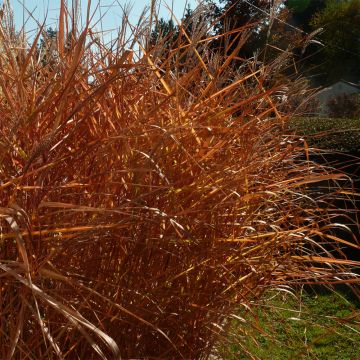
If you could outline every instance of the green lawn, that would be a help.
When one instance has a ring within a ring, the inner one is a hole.
[[[290,121],[290,128],[300,135],[304,135],[310,144],[319,148],[337,151],[354,153],[355,152],[360,152],[360,119],[325,118],[319,117],[304,117],[302,118],[295,118]]]
[[[270,301],[264,301],[257,319],[255,327],[239,321],[234,321],[232,331],[234,335],[232,342],[225,351],[225,358],[234,360],[241,359],[251,359],[250,355],[245,355],[242,346],[248,348],[255,358],[272,360],[295,359],[321,359],[325,360],[334,359],[345,360],[360,359],[360,330],[359,301],[334,293],[321,293],[323,294],[305,293],[301,296],[301,301],[289,295],[277,296]],[[248,322],[249,316],[242,314],[238,314]],[[343,321],[335,320],[340,318],[348,320]],[[239,344],[234,338],[239,337]],[[265,334],[259,334],[259,330],[263,332]]]

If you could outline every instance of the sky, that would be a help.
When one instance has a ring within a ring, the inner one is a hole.
[[[58,28],[57,21],[60,4],[60,0],[9,0],[10,4],[13,9],[16,26],[19,30],[21,28],[25,17],[26,23],[25,28],[30,38],[34,35],[36,27],[36,21],[43,22],[47,13],[46,27]],[[92,0],[92,11],[96,8],[99,3],[100,7],[96,12],[95,20],[101,12],[103,16],[102,29],[97,26],[99,31],[102,30],[109,34],[120,26],[122,13],[121,6],[131,5],[131,10],[129,19],[132,24],[136,24],[142,11],[145,6],[150,4],[150,0]],[[161,17],[170,17],[169,13],[164,4],[168,4],[169,8],[173,7],[173,12],[177,18],[181,19],[186,4],[190,4],[191,8],[197,7],[198,0],[157,0]],[[80,0],[83,16],[86,14],[87,0]],[[31,12],[34,19],[29,16],[29,12]],[[27,11],[24,11],[24,4]]]

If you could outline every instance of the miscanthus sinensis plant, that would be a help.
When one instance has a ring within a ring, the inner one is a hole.
[[[352,268],[359,264],[342,257],[341,245],[358,246],[332,235],[330,228],[337,211],[324,198],[307,195],[307,185],[327,180],[339,197],[348,195],[341,187],[347,183],[348,177],[304,160],[308,150],[302,141],[287,130],[287,121],[291,115],[277,110],[276,88],[268,87],[281,61],[266,65],[254,60],[235,59],[236,51],[225,57],[211,50],[211,39],[203,25],[192,36],[182,27],[170,51],[165,39],[160,36],[157,43],[149,45],[149,22],[143,21],[133,28],[132,43],[127,42],[124,33],[129,27],[125,20],[117,42],[110,48],[96,35],[88,20],[83,28],[77,28],[71,10],[61,1],[58,33],[50,62],[43,62],[37,47],[44,27],[27,47],[15,46],[5,27],[1,27],[0,116],[0,271],[0,358],[5,359],[118,359],[122,358],[207,359],[217,343],[226,337],[231,319],[241,306],[251,310],[253,301],[261,297],[266,289],[308,283],[351,283],[357,281]],[[238,50],[247,40],[246,29],[238,29]]]

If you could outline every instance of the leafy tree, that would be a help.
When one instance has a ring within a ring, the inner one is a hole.
[[[310,1],[312,0],[287,0],[286,2],[286,6],[287,6],[293,11],[297,13],[301,13],[308,9],[311,3],[315,3]]]
[[[55,30],[51,27],[49,27],[44,33],[41,38],[37,48],[38,54],[40,60],[43,65],[50,64],[55,61],[56,57],[57,57],[57,53],[56,49],[57,49],[56,43],[57,35],[57,31]]]
[[[239,33],[230,31],[246,27],[249,29],[249,37],[243,46],[239,49],[238,56],[242,58],[248,58],[253,56],[255,52],[265,50],[264,54],[267,60],[273,58],[274,52],[266,45],[271,44],[286,50],[291,35],[289,29],[285,29],[284,23],[287,19],[289,10],[284,6],[284,0],[219,0],[218,2],[209,0],[215,7],[214,15],[219,19],[215,27],[216,34],[224,34],[231,32],[226,36],[220,38],[216,43],[218,50],[224,53],[229,53],[233,51],[238,44]],[[280,17],[281,21],[277,21]]]
[[[182,35],[178,25],[175,25],[172,19],[168,20],[160,18],[151,34],[151,44],[154,45],[160,40],[165,41],[169,46],[173,45],[177,38]],[[208,13],[204,11],[198,11],[194,12],[188,4],[183,17],[181,20],[181,25],[184,29],[189,37],[191,38],[199,32],[198,24],[199,25],[209,24],[214,19],[214,15]],[[205,33],[203,31],[202,35]]]
[[[269,0],[220,0],[220,4],[223,4],[220,11],[223,17],[220,21],[219,25],[224,28],[229,27],[233,29],[243,26],[249,23],[255,22],[264,19],[264,12],[269,12],[272,5],[273,5],[273,1]]]
[[[324,9],[326,5],[326,0],[286,0],[285,4],[291,13],[291,17],[290,21],[294,23],[294,25],[308,32],[311,31],[311,27],[310,22],[312,17],[315,13]]]
[[[172,19],[168,20],[163,19],[165,18],[160,18],[158,22],[155,25],[155,27],[151,34],[151,42],[150,40],[151,45],[155,45],[158,41],[162,39],[166,41],[167,45],[173,43],[175,39],[178,34],[178,30],[174,23]]]
[[[209,1],[214,8],[214,17],[219,19],[215,26],[215,32],[218,34],[224,34],[232,30],[238,29],[248,25],[253,24],[252,35],[246,43],[239,51],[239,56],[244,57],[251,57],[256,50],[258,49],[263,37],[263,31],[264,20],[269,12],[273,1],[267,0],[251,0],[247,1],[243,0],[220,0],[218,5],[215,1]],[[220,51],[227,53],[232,52],[237,45],[237,41],[239,34],[235,32],[219,39],[218,41],[214,42],[215,47]]]
[[[327,0],[325,8],[315,13],[310,23],[313,29],[324,28],[323,32],[318,35],[324,46],[322,50],[322,69],[324,73],[324,78],[328,81],[335,81],[341,78],[352,80],[359,80],[360,76],[360,70],[359,66],[360,56],[360,0],[341,0],[343,1]]]
[[[175,25],[173,19],[167,20],[163,18],[158,20],[153,31],[152,30],[150,44],[155,55],[158,59],[159,64],[162,64],[162,68],[170,69],[179,73],[187,71],[191,68],[195,68],[198,59],[194,52],[195,48],[198,54],[204,50],[204,45],[199,41],[209,37],[209,31],[210,23],[213,18],[207,11],[207,7],[199,7],[194,11],[188,6],[181,21],[181,26]],[[177,49],[180,45],[184,47],[180,49]],[[182,45],[191,45],[192,46],[184,46]]]

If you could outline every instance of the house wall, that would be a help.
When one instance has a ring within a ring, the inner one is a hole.
[[[320,114],[325,115],[328,113],[329,109],[327,105],[328,101],[331,99],[340,95],[348,95],[353,94],[360,93],[360,88],[353,86],[352,85],[341,81],[336,83],[329,87],[323,89],[318,93],[316,97],[319,101],[320,105]]]

